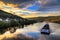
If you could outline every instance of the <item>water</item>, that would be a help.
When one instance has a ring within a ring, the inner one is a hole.
[[[51,34],[49,35],[44,35],[40,34],[40,29],[47,23],[43,22],[41,23],[36,23],[32,25],[30,25],[26,27],[19,29],[17,29],[15,33],[11,33],[8,31],[2,35],[0,35],[0,39],[5,38],[3,37],[9,38],[16,37],[17,35],[21,36],[18,34],[22,34],[29,37],[35,38],[35,40],[60,40],[60,24],[53,23],[49,23],[51,31]],[[7,36],[6,37],[6,35],[7,35]],[[12,35],[12,36],[11,37],[11,35]]]

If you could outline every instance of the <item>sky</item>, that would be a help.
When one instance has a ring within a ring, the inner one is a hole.
[[[17,10],[25,10],[37,12],[50,12],[54,11],[55,12],[60,11],[60,0],[0,0],[0,9],[3,9],[7,11],[7,9],[9,13],[10,10],[14,10],[14,8],[16,8],[15,11],[17,13],[16,9]],[[25,12],[21,13],[25,15],[27,13]],[[27,14],[29,14],[28,12]]]
[[[37,11],[39,7],[39,5],[36,1],[33,5],[26,8],[28,10]]]
[[[60,9],[60,0],[0,0],[0,2],[3,2],[5,5],[9,6],[9,3],[11,5],[14,4],[12,7],[14,7],[14,5],[16,6],[17,8],[27,9],[27,10],[35,10],[35,11],[48,11],[49,9],[50,11],[54,9],[56,9],[59,10]],[[57,6],[59,6],[58,8]],[[54,8],[52,9],[52,8]],[[16,4],[16,5],[15,4]]]

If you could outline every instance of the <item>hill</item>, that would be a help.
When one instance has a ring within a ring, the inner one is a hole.
[[[28,19],[32,19],[38,22],[42,22],[45,21],[49,22],[60,23],[60,16],[49,16],[47,17],[38,17],[30,18]]]
[[[35,23],[37,21],[27,19],[14,15],[10,13],[8,13],[4,11],[0,10],[0,34],[2,34],[9,30],[11,33],[15,32],[17,28],[23,28],[25,26]],[[6,21],[7,18],[8,21]],[[13,30],[12,31],[12,29],[13,29]]]
[[[4,18],[3,19],[7,18],[14,19],[14,18],[19,19],[19,18],[22,19],[24,18],[17,16],[10,13],[8,13],[4,11],[0,10],[0,18]]]

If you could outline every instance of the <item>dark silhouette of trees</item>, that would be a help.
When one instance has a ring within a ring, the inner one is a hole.
[[[0,21],[0,33],[2,34],[8,30],[12,33],[16,31],[17,28],[24,28],[24,24],[26,26],[37,22],[35,20],[31,20],[27,19],[14,15],[10,13],[5,12],[1,10],[0,11],[0,19],[1,17],[2,21]],[[7,17],[9,20],[10,21],[6,21]],[[15,19],[16,19],[16,20],[15,21]]]

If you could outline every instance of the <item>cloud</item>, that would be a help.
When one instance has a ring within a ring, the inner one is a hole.
[[[40,8],[36,11],[55,11],[60,10],[60,0],[42,0],[44,1],[40,0],[39,4],[40,2]]]
[[[26,2],[34,1],[32,0],[0,0],[0,1],[4,1],[2,2],[7,3],[18,4]]]
[[[49,6],[60,5],[60,1],[58,0],[52,0],[48,1],[49,2],[45,5]]]
[[[13,7],[17,7],[19,5],[17,4],[11,4],[7,3],[5,4],[4,2],[0,1],[0,8],[4,7],[5,6]]]
[[[30,4],[33,4],[37,1],[38,1],[39,4],[40,2],[40,6],[51,6],[56,5],[60,5],[60,0],[1,0],[0,1],[3,1],[4,3],[15,4],[19,4],[19,6],[17,6],[22,8]]]
[[[18,4],[18,8],[23,8],[29,5],[31,5],[36,1],[34,0],[0,0],[1,1],[6,4]]]
[[[38,0],[38,2],[42,5],[47,6],[51,5],[49,6],[56,5],[60,5],[60,0]]]
[[[39,4],[40,4],[38,10],[36,11],[43,11],[52,10],[54,8],[55,9],[56,8],[58,10],[60,8],[60,4],[60,0],[0,0],[1,1],[7,5],[8,6],[13,4],[16,5],[16,4],[18,5],[15,7],[20,8],[24,9],[22,8],[26,9],[26,8],[35,4],[35,2],[38,2],[37,6]],[[59,6],[59,7],[54,7],[55,6]],[[13,5],[12,7],[14,7]]]

